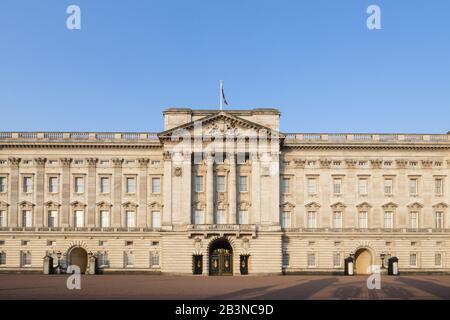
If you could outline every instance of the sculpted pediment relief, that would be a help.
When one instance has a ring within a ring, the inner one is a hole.
[[[157,135],[161,140],[174,139],[172,138],[198,137],[209,138],[220,137],[224,139],[229,138],[250,137],[260,135],[265,135],[269,137],[275,137],[280,138],[284,137],[280,132],[250,121],[246,120],[225,112],[220,111],[215,114],[180,126],[163,132]]]
[[[417,202],[415,202],[407,206],[410,209],[419,209],[423,208],[423,205]]]
[[[383,209],[388,210],[392,210],[397,208],[399,206],[396,203],[391,202],[384,204],[382,207]]]
[[[321,207],[318,203],[314,202],[312,202],[307,204],[304,206],[308,209],[316,210],[320,208]]]

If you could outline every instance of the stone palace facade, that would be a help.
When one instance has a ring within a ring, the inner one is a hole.
[[[137,272],[210,275],[248,275],[303,273],[344,273],[344,258],[354,257],[356,274],[368,274],[371,269],[385,264],[389,257],[398,257],[400,272],[450,272],[450,225],[448,207],[450,200],[450,134],[325,134],[283,133],[279,131],[279,110],[261,109],[230,111],[178,109],[172,108],[164,112],[165,131],[158,133],[118,133],[0,132],[0,272],[42,272],[44,257],[54,257],[53,266],[63,271],[70,265],[78,265],[84,273],[95,262],[96,272]]]

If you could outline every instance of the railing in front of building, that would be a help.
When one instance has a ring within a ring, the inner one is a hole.
[[[289,233],[450,233],[450,229],[438,228],[384,228],[282,228],[282,231]]]
[[[305,143],[318,143],[316,142],[324,143],[328,142],[337,143],[365,142],[396,143],[400,143],[404,142],[417,143],[429,143],[450,142],[450,134],[331,134],[309,133],[287,133],[286,135],[285,142],[290,143],[300,142]]]
[[[82,227],[78,228],[72,227],[56,227],[52,228],[46,227],[1,227],[0,232],[103,232],[107,233],[112,232],[160,232],[163,230],[160,228],[137,228],[111,227],[107,228],[93,227]]]
[[[236,231],[255,232],[256,230],[256,225],[251,225],[225,224],[214,224],[208,225],[205,224],[201,225],[189,225],[187,229],[189,231]]]
[[[91,141],[133,141],[160,141],[156,133],[142,133],[138,132],[114,133],[76,132],[0,132],[0,141],[26,141],[28,140],[48,142],[65,141],[79,142],[84,141],[88,142]]]

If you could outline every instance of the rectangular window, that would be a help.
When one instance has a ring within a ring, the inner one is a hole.
[[[133,253],[129,252],[126,252],[124,256],[124,259],[125,267],[133,267],[134,265],[134,257]]]
[[[110,212],[108,211],[102,211],[104,210],[100,211],[100,227],[103,228],[109,228],[110,226]]]
[[[284,228],[291,228],[291,219],[290,212],[282,212],[281,215],[281,227]]]
[[[308,179],[307,182],[307,187],[308,193],[309,195],[313,195],[317,194],[317,180],[315,179]]]
[[[384,182],[384,193],[387,195],[392,195],[393,193],[393,180],[391,179],[385,179]]]
[[[225,176],[217,176],[216,178],[217,188],[217,192],[224,192],[226,191],[225,182]]]
[[[409,180],[409,191],[410,195],[414,195],[413,196],[418,194],[418,179],[414,178]]]
[[[101,268],[105,268],[109,267],[109,257],[107,252],[103,252],[98,253],[98,264]]]
[[[203,176],[196,176],[195,179],[195,192],[202,192],[204,191],[203,182]]]
[[[335,253],[333,256],[333,266],[336,267],[340,267],[341,265],[341,254],[339,253]]]
[[[51,193],[57,193],[58,191],[58,178],[56,177],[50,177],[48,182],[49,182],[48,188],[48,192]]]
[[[103,193],[110,193],[110,181],[109,177],[101,177],[100,180],[100,192]]]
[[[316,212],[311,211],[307,213],[307,228],[312,229],[316,228]]]
[[[289,267],[290,261],[290,257],[288,253],[283,253],[282,257],[282,261],[283,267]]]
[[[216,210],[216,214],[215,221],[216,224],[225,224],[226,222],[225,211],[223,210]]]
[[[336,211],[337,212],[333,212],[333,227],[336,228],[342,228],[342,212]]]
[[[7,178],[5,177],[0,177],[0,193],[4,193],[7,192]]]
[[[80,210],[76,210],[74,213],[74,226],[77,228],[83,228],[84,226],[84,211]]]
[[[22,252],[21,257],[21,263],[22,267],[26,267],[31,266],[32,261],[31,257],[31,253],[29,252]]]
[[[248,191],[247,180],[247,176],[240,176],[239,179],[239,191],[242,192],[246,192]]]
[[[315,253],[309,253],[307,256],[307,265],[308,267],[312,267],[316,266],[316,257]]]
[[[23,192],[26,193],[32,193],[33,188],[32,177],[24,177],[23,180]]]
[[[358,191],[360,195],[367,195],[368,193],[368,180],[366,179],[359,179],[358,187]]]
[[[442,266],[442,254],[440,253],[436,253],[435,256],[435,266]]]
[[[412,212],[410,212],[410,228],[413,229],[417,229],[418,227],[418,212],[414,211]]]
[[[411,255],[410,253],[410,266],[414,267],[417,266],[417,255],[416,253],[412,253]]]
[[[135,193],[136,191],[136,187],[135,178],[129,177],[127,178],[126,179],[126,193]]]
[[[154,251],[150,253],[150,267],[154,267],[153,268],[161,266],[160,265],[160,257],[159,252],[155,251]]]
[[[201,225],[205,224],[205,220],[204,211],[200,210],[195,210],[194,215],[194,224],[199,225]]]
[[[161,215],[160,211],[152,211],[152,228],[161,228]]]
[[[28,227],[26,228],[32,227],[32,211],[28,210],[24,210],[26,211],[23,211],[22,223],[23,227]]]
[[[82,177],[75,177],[74,180],[74,187],[75,193],[84,193],[84,178]]]
[[[286,178],[282,178],[281,181],[281,193],[284,194],[290,193],[290,179]]]
[[[249,224],[248,217],[248,211],[244,210],[240,210],[239,213],[239,224]]]
[[[0,265],[6,265],[6,253],[4,252],[0,252]]]
[[[385,229],[389,229],[393,228],[393,212],[389,211],[386,211],[384,214],[384,227]]]
[[[444,224],[443,217],[443,212],[441,211],[436,211],[435,214],[435,225],[436,229],[443,229]]]
[[[368,227],[368,212],[364,211],[362,211],[358,213],[358,227],[361,229],[367,229]]]
[[[342,192],[342,179],[334,179],[333,182],[333,194],[336,195],[340,195]]]
[[[161,191],[161,179],[159,178],[152,178],[152,193],[155,194],[159,194]]]
[[[435,194],[440,195],[444,194],[443,193],[443,180],[442,178],[439,178],[435,179]]]
[[[49,212],[48,210],[48,227],[50,228],[54,228],[58,227],[58,211],[54,210],[50,210]]]
[[[0,227],[7,227],[7,215],[6,210],[1,210],[0,213]]]
[[[126,211],[126,227],[129,228],[135,228],[136,226],[136,215],[134,211]]]

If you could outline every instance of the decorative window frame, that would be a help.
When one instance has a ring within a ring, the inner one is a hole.
[[[61,219],[60,209],[61,205],[58,203],[53,201],[49,201],[45,203],[44,204],[45,208],[44,217],[44,223],[46,227],[49,227],[48,223],[49,219],[49,211],[56,211],[57,213],[57,226],[53,227],[55,228],[60,226],[61,224],[60,217]]]
[[[446,229],[447,227],[448,220],[447,218],[448,204],[443,202],[441,202],[432,206],[433,210],[433,217],[435,220],[436,216],[435,214],[437,211],[441,211],[443,214],[443,229]],[[433,226],[433,229],[435,226],[435,222],[434,220]]]
[[[346,221],[345,216],[346,206],[345,204],[341,202],[336,202],[338,203],[335,203],[330,206],[331,210],[331,224],[332,228],[337,229],[341,229],[345,227],[345,223]],[[334,225],[334,213],[336,212],[340,212],[341,214],[341,226],[342,227],[338,228]]]
[[[407,222],[408,228],[411,228],[411,220],[410,220],[412,211],[413,212],[417,212],[418,213],[417,222],[417,228],[421,228],[423,225],[423,217],[422,210],[424,206],[424,205],[418,202],[415,202],[408,205],[407,204],[408,211],[408,215]]]
[[[383,205],[382,204],[382,209],[383,209],[381,213],[382,215],[381,219],[382,223],[383,229],[387,229],[385,226],[384,221],[385,219],[384,218],[385,212],[392,212],[393,216],[393,222],[392,220],[393,226],[392,224],[392,229],[395,229],[398,224],[398,220],[397,213],[398,204],[397,204],[393,202],[389,202]]]
[[[7,195],[10,188],[10,181],[9,174],[7,173],[0,173],[0,178],[5,178],[6,180],[5,191],[1,192],[0,191],[0,195]]]
[[[319,228],[321,227],[320,218],[320,210],[321,206],[316,202],[311,202],[305,205],[305,217],[304,222],[305,228],[310,229],[308,225],[308,213],[310,212],[314,212],[315,214],[315,227],[313,228]]]
[[[36,187],[35,180],[35,174],[33,173],[24,173],[20,175],[20,179],[19,184],[20,184],[19,189],[20,187],[20,193],[23,195],[32,195],[34,192]],[[26,178],[31,178],[31,184],[32,184],[30,192],[25,192],[24,189],[24,179]]]
[[[75,221],[75,211],[83,211],[83,215],[84,215],[83,219],[84,225],[85,226],[87,221],[86,220],[87,216],[86,212],[87,204],[83,203],[79,201],[72,201],[74,202],[70,203],[71,208],[70,213],[69,225],[70,225],[74,228],[76,228]]]
[[[6,216],[6,227],[10,226],[9,225],[9,206],[10,206],[7,202],[3,201],[0,201],[0,211],[4,211]],[[2,227],[1,225],[0,228]]]
[[[128,202],[123,203],[121,207],[122,207],[121,220],[121,225],[124,227],[128,228],[132,228],[134,227],[128,227],[127,224],[127,217],[126,215],[127,211],[131,211],[134,212],[135,216],[135,226],[134,228],[137,228],[138,224],[138,209],[139,205],[136,203],[130,201],[126,201]]]
[[[98,191],[99,195],[108,195],[112,193],[113,185],[113,183],[112,174],[108,173],[102,173],[98,174]],[[103,192],[102,189],[102,179],[104,178],[108,178],[109,182],[109,189],[107,192]],[[86,178],[85,180],[85,192],[86,190]]]
[[[35,204],[32,203],[27,201],[23,201],[19,203],[19,210],[20,214],[19,219],[19,225],[24,228],[26,227],[23,224],[23,217],[24,211],[31,211],[32,226],[35,225],[35,212],[34,207],[35,209]]]
[[[158,196],[162,194],[163,192],[163,176],[159,174],[151,174],[149,175],[150,187],[150,194],[154,196]],[[160,183],[160,191],[158,192],[153,192],[153,179],[159,179]],[[136,191],[137,189],[137,179],[136,181]]]
[[[361,213],[362,212],[367,212],[367,229],[369,229],[371,224],[372,218],[372,206],[370,203],[366,202],[363,202],[357,205],[356,206],[357,210],[356,215],[357,213],[356,220],[355,219],[358,229],[359,227],[359,216]]]
[[[71,177],[71,181],[72,193],[75,195],[82,195],[86,193],[86,177],[87,175],[83,173],[73,173]],[[76,192],[76,178],[82,178],[83,180],[83,192]]]
[[[61,185],[61,175],[58,173],[47,173],[46,176],[46,188],[45,192],[49,194],[50,195],[56,195],[60,193],[61,191],[62,186]],[[50,182],[51,178],[56,178],[57,184],[57,190],[53,192],[50,192]]]
[[[104,211],[108,211],[109,213],[109,222],[110,226],[108,227],[111,227],[112,217],[112,209],[113,205],[110,203],[106,201],[101,201],[96,204],[96,215],[95,220],[96,226],[101,227],[101,212]]]

